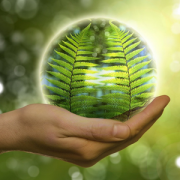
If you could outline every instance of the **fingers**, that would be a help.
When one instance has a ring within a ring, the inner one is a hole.
[[[95,141],[110,142],[114,142],[124,140],[130,137],[130,136],[134,136],[144,128],[147,124],[153,120],[158,118],[160,116],[161,112],[168,103],[169,101],[169,97],[167,96],[161,96],[157,98],[140,113],[136,115],[125,123],[119,122],[115,120],[106,119],[92,118],[88,118],[80,116],[77,115],[66,110],[62,116],[62,111],[61,113],[61,117],[63,118],[61,122],[61,127],[66,130],[64,133],[65,136],[76,137],[78,137]]]
[[[95,141],[109,142],[122,140],[128,138],[130,134],[130,132],[129,127],[125,124],[124,123],[113,120],[96,118],[88,118],[76,115],[77,114],[70,113],[69,114],[64,120],[63,126],[66,127],[67,127],[67,134],[65,135],[72,137],[78,137]],[[117,137],[116,135],[117,131],[119,132]]]
[[[169,103],[170,99],[168,96],[164,95],[156,98],[141,112],[133,117],[124,123],[127,124],[130,129],[131,133],[132,138],[133,137],[137,134],[143,129],[144,129],[146,125],[147,125],[151,122],[158,119],[161,115],[164,109],[167,105]]]

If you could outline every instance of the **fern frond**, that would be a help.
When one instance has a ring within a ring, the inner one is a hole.
[[[97,98],[92,96],[85,95],[82,95],[78,96],[74,96],[71,98],[72,102],[84,101],[87,100],[97,100]]]
[[[95,100],[86,100],[82,101],[74,102],[71,104],[72,108],[76,107],[77,109],[77,107],[81,108],[83,106],[92,106],[96,104],[97,104],[97,99],[93,99]]]
[[[73,73],[74,75],[77,74],[94,74],[98,72],[99,71],[94,70],[82,69],[74,69]]]
[[[114,111],[119,111],[119,113],[124,112],[128,110],[128,107],[124,107],[122,104],[122,106],[110,105],[101,105],[97,107],[95,107],[101,110]]]
[[[50,83],[57,86],[58,87],[68,91],[70,90],[70,86],[62,82],[52,79],[45,78],[50,82]]]
[[[113,72],[109,73],[106,73],[101,75],[101,76],[106,77],[113,77],[126,78],[128,79],[128,73],[124,72]]]
[[[77,56],[76,60],[79,61],[84,60],[82,61],[89,60],[95,60],[100,58],[93,57],[81,56]]]
[[[149,77],[142,78],[137,80],[132,83],[131,82],[131,87],[132,89],[145,83],[152,79],[154,76],[147,76]]]
[[[52,58],[53,61],[57,63],[57,64],[66,68],[70,70],[71,72],[73,68],[73,65],[65,62],[63,60],[59,60],[55,59]]]
[[[129,85],[129,81],[126,79],[115,78],[117,79],[112,78],[114,79],[102,80],[99,82],[106,83],[114,83],[124,85]]]
[[[109,53],[103,54],[103,56],[112,57],[124,57],[124,53],[120,52],[116,53],[118,52],[114,53]]]
[[[146,98],[136,98],[139,100],[135,102],[135,97],[141,95],[142,97],[144,93],[150,92],[148,90],[154,86],[154,84],[146,84],[152,77],[147,76],[147,73],[153,69],[145,67],[152,61],[148,61],[142,62],[148,57],[139,55],[145,48],[138,48],[141,42],[142,41],[136,42],[137,38],[133,38],[133,34],[128,34],[130,32],[122,31],[110,21],[110,25],[113,31],[113,33],[108,37],[106,43],[109,47],[106,49],[111,52],[108,52],[102,55],[108,59],[101,61],[104,63],[119,63],[119,65],[112,66],[100,68],[98,69],[109,71],[117,71],[115,72],[108,72],[100,76],[107,77],[112,77],[114,78],[101,81],[99,82],[115,84],[117,85],[111,85],[103,87],[102,88],[103,91],[109,90],[110,92],[115,91],[119,91],[120,99],[117,99],[118,94],[114,95],[115,98],[110,98],[112,94],[108,94],[102,97],[106,98],[102,98],[102,102],[107,103],[107,105],[101,107],[105,110],[112,110],[117,112],[117,109],[111,108],[110,104],[121,104],[125,108],[123,112],[119,112],[118,117],[124,112],[129,119],[131,113],[134,109],[138,109],[143,103],[140,101],[143,99],[145,101]],[[141,76],[146,75],[146,78]],[[118,61],[119,58],[122,61]]]
[[[135,43],[131,45],[124,50],[125,53],[127,54],[132,50],[138,46],[141,42],[136,42],[138,43]]]
[[[147,68],[149,69],[144,69],[137,72],[130,76],[130,81],[132,82],[138,78],[144,75],[153,70],[152,68]]]
[[[71,75],[71,72],[63,67],[56,65],[54,65],[50,63],[48,63],[50,66],[63,74],[69,77],[70,79]]]
[[[74,59],[70,56],[66,54],[56,51],[55,52],[66,60],[72,64],[74,63]]]
[[[116,90],[121,91],[127,93],[128,93],[130,88],[126,86],[118,85],[113,85],[111,86],[105,86],[101,88],[104,90]]]
[[[131,59],[132,58],[137,55],[145,49],[143,48],[136,50],[132,52],[129,54],[127,54],[126,59],[127,57],[127,61]]]
[[[135,41],[137,40],[137,38],[133,38],[135,39],[132,39],[128,41],[125,43],[124,43],[123,47],[125,48],[131,44]]]
[[[123,58],[113,58],[115,59],[102,60],[103,63],[119,63],[126,64],[126,60]]]
[[[73,46],[73,45],[67,42],[63,41],[64,44],[75,52],[77,51],[77,47]]]
[[[70,94],[68,92],[58,88],[50,86],[45,85],[45,86],[48,90],[52,91],[57,94],[63,96],[67,97],[68,98]]]
[[[74,95],[85,93],[93,93],[97,92],[97,89],[84,87],[82,88],[80,88],[72,89],[71,94]]]
[[[98,65],[94,63],[82,62],[78,62],[73,66],[76,67],[86,66],[90,67],[91,65],[91,67],[95,66],[99,66]]]
[[[152,87],[156,84],[152,83],[150,84],[143,85],[137,88],[133,89],[131,95],[132,93],[132,96],[136,95],[143,92]]]
[[[118,70],[127,72],[127,66],[111,66],[107,67],[99,68],[100,69],[108,71],[109,70]]]
[[[148,61],[140,63],[133,67],[129,69],[129,72],[131,75],[136,72],[140,69],[149,64],[151,61]]]
[[[46,72],[57,78],[60,80],[61,80],[67,83],[68,84],[70,84],[71,80],[67,77],[62,74],[61,74],[57,72],[54,72],[48,71]]]
[[[138,63],[146,59],[148,56],[143,56],[141,57],[135,58],[135,59],[128,62],[128,67],[130,67],[136,64],[137,63]]]
[[[95,80],[99,78],[91,76],[83,75],[74,75],[72,78],[73,83],[74,81],[85,80]]]
[[[76,53],[68,48],[64,47],[66,46],[60,45],[59,45],[62,50],[63,48],[63,50],[74,58],[76,55]]]
[[[78,51],[77,55],[84,55],[89,54],[93,54],[93,52],[89,51]]]
[[[124,93],[125,94],[121,93],[110,93],[112,94],[107,94],[102,96],[102,98],[114,98],[119,99],[119,98],[127,100],[131,99],[130,98],[130,96],[129,95]]]

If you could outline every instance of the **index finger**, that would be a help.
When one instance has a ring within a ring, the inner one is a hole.
[[[125,123],[130,129],[131,135],[132,137],[139,133],[141,130],[145,128],[148,124],[154,120],[157,120],[161,115],[164,109],[167,105],[169,103],[170,99],[168,96],[164,95],[162,96],[160,96],[154,99],[144,110],[127,121]]]

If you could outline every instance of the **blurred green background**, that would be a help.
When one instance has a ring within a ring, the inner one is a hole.
[[[102,16],[114,18],[132,27],[142,35],[146,39],[154,54],[156,61],[158,73],[158,87],[156,92],[156,96],[166,94],[170,96],[171,101],[161,118],[157,122],[137,143],[130,146],[121,152],[113,154],[105,158],[92,167],[88,168],[82,168],[66,162],[38,155],[21,152],[11,152],[0,155],[0,180],[87,180],[155,180],[178,180],[180,176],[180,102],[180,16],[180,0],[77,0],[0,0],[0,113],[7,112],[34,103],[43,103],[42,97],[39,84],[39,70],[41,58],[44,50],[51,38],[62,28],[70,23],[85,17],[98,16]]]

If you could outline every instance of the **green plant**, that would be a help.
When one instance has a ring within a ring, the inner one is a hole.
[[[100,65],[95,62],[100,59],[92,56],[95,43],[90,39],[91,33],[91,23],[78,34],[67,36],[67,40],[60,43],[60,51],[55,51],[62,59],[55,59],[53,58],[51,63],[48,63],[52,70],[46,72],[53,78],[47,78],[47,81],[51,84],[50,86],[44,85],[49,92],[45,96],[49,99],[50,103],[64,108],[76,114],[88,117],[100,117],[123,120],[121,119],[128,119],[136,111],[145,106],[145,105],[153,94],[147,91],[148,89],[153,87],[155,83],[146,83],[154,77],[147,74],[154,69],[147,66],[152,60],[146,61],[147,56],[141,56],[140,54],[143,50],[143,48],[139,48],[140,41],[137,42],[137,38],[132,38],[133,34],[121,30],[111,22],[109,22],[110,26],[108,27],[109,31],[109,35],[106,39],[107,48],[108,52],[104,54],[105,60],[100,60],[103,65],[111,65],[107,67],[97,67]],[[100,77],[111,77],[111,79],[102,80],[101,82],[107,84],[101,87],[97,82],[97,77],[92,75],[99,72],[100,70],[104,70],[107,72]],[[98,88],[105,92],[101,97],[97,97],[97,92]],[[96,70],[90,70],[89,67],[95,67]],[[89,82],[88,80],[93,80],[93,82]],[[100,113],[91,113],[97,111]],[[84,93],[88,93],[88,95],[84,95]],[[111,92],[116,91],[118,92]]]
[[[49,64],[51,67],[59,72],[48,71],[49,74],[58,79],[57,80],[46,78],[49,82],[56,86],[56,87],[46,85],[46,88],[55,93],[57,95],[46,95],[47,98],[51,100],[52,104],[65,108],[70,111],[76,113],[80,113],[91,111],[96,109],[92,106],[97,103],[97,98],[90,95],[96,92],[96,89],[87,87],[88,86],[92,86],[97,84],[94,82],[88,82],[85,80],[95,80],[98,78],[87,75],[83,75],[87,73],[92,74],[98,72],[93,70],[88,70],[87,67],[99,66],[96,64],[88,61],[99,59],[88,55],[93,53],[91,50],[93,47],[92,41],[90,39],[88,33],[89,29],[91,25],[90,23],[86,28],[82,30],[80,34],[71,35],[71,37],[67,37],[67,41],[63,41],[64,45],[59,44],[61,49],[65,52],[60,52],[56,51],[57,54],[61,56],[65,60],[52,59],[57,65],[50,63]],[[89,96],[85,95],[75,96],[82,93],[89,93]],[[84,106],[82,107],[82,101]],[[84,101],[82,100],[87,99]]]
[[[136,47],[141,43],[140,41],[136,42],[137,38],[131,38],[133,34],[129,34],[129,32],[121,31],[117,26],[110,22],[111,29],[113,30],[107,38],[107,42],[109,53],[103,54],[105,56],[109,59],[101,61],[104,63],[118,63],[118,65],[101,68],[101,70],[109,71],[110,69],[117,72],[108,72],[102,76],[109,77],[114,77],[107,80],[101,82],[108,83],[114,83],[113,85],[107,86],[103,86],[102,89],[107,90],[117,90],[122,92],[114,93],[110,93],[103,96],[101,101],[107,103],[98,107],[109,112],[104,112],[105,116],[113,118],[120,119],[121,115],[122,114],[126,115],[128,119],[133,112],[144,106],[152,95],[152,93],[146,93],[145,91],[155,85],[154,83],[144,84],[151,80],[154,76],[141,77],[154,69],[150,68],[145,68],[141,70],[144,66],[148,65],[152,60],[141,62],[147,58],[147,56],[140,56],[136,57],[144,48],[137,49]]]

